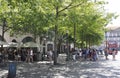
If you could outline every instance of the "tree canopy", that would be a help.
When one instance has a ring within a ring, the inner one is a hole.
[[[26,33],[30,33],[34,35],[35,36],[40,36],[41,34],[46,33],[49,29],[54,31],[55,30],[57,31],[57,34],[61,35],[66,34],[67,31],[69,31],[68,35],[69,34],[73,39],[74,37],[74,25],[76,28],[76,42],[86,42],[86,44],[89,40],[89,43],[95,44],[99,44],[103,38],[104,33],[103,29],[106,24],[112,20],[115,16],[113,13],[105,13],[104,5],[107,4],[103,1],[97,1],[95,2],[91,0],[0,0],[0,22],[2,26],[2,20],[5,18],[7,22],[7,26],[10,30],[11,35],[12,34],[17,33],[15,34]],[[54,28],[56,24],[57,28],[58,29],[54,29]],[[93,41],[94,40],[96,41]]]

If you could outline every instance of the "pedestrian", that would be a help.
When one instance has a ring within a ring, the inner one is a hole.
[[[50,64],[53,64],[52,59],[53,61],[53,51],[51,50],[50,49],[47,53],[48,59],[50,62]]]
[[[5,62],[8,62],[8,53],[6,49],[5,52]]]
[[[52,50],[49,50],[47,54],[48,56],[48,58],[51,62],[52,60],[53,54]]]
[[[107,48],[104,49],[105,59],[108,60],[108,53],[109,49]]]
[[[99,51],[102,56],[103,54],[103,50],[101,48]]]
[[[21,61],[21,55],[19,51],[18,54],[18,61]]]
[[[30,59],[32,63],[33,61],[33,51],[34,50],[30,49]]]
[[[76,54],[73,54],[73,60],[76,60]]]
[[[72,55],[73,60],[76,61],[76,59],[77,53],[75,49],[74,48]]]
[[[0,64],[3,60],[2,53],[0,50]]]
[[[85,61],[86,59],[86,53],[87,55],[86,50],[85,48],[83,49],[82,50],[82,57]]]
[[[18,52],[15,48],[14,53],[14,57],[15,61],[18,61]]]
[[[26,57],[26,62],[28,62],[29,64],[30,60],[30,50],[29,49],[25,51],[27,51],[26,54],[27,52]]]
[[[114,48],[112,51],[113,60],[115,60],[116,50]]]

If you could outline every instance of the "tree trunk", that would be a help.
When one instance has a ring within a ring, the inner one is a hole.
[[[74,22],[74,48],[75,50],[76,42],[76,26]]]
[[[57,34],[58,30],[58,23],[56,23],[55,26],[55,33],[54,46],[54,65],[57,65],[57,36],[58,32]],[[58,21],[58,7],[56,7],[56,21]]]
[[[4,36],[6,23],[6,19],[4,17],[3,21],[2,30],[2,36],[1,34],[2,38],[2,41],[4,41]],[[3,45],[1,45],[1,50],[3,50]]]

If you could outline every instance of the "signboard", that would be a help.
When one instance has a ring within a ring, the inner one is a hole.
[[[116,41],[108,41],[107,43],[109,50],[109,54],[113,55],[112,54],[112,50],[115,49],[116,51],[116,55],[117,53],[118,45]]]

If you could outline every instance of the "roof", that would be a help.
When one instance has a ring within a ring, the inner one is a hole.
[[[104,27],[107,28],[109,30],[114,30],[120,28],[120,26],[108,26]]]
[[[111,31],[114,32],[119,32],[120,30],[120,26],[108,26],[106,27],[111,33]]]

